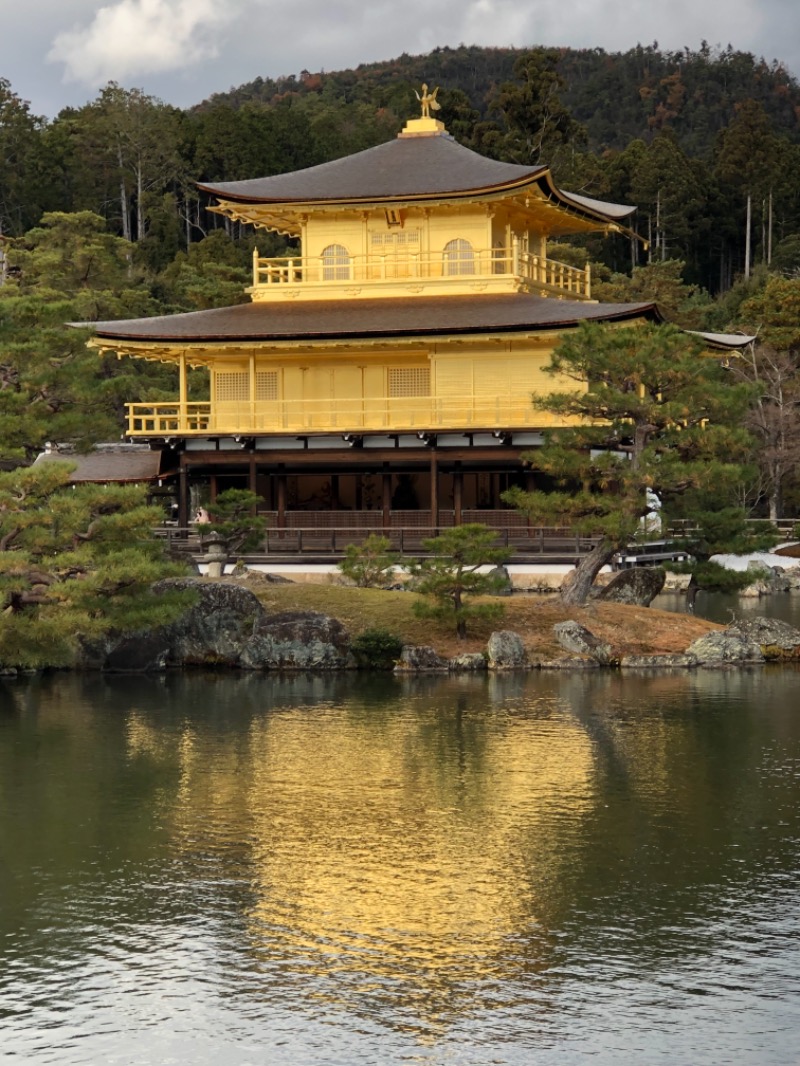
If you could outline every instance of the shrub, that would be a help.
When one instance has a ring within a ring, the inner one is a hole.
[[[353,640],[351,648],[360,669],[392,670],[393,665],[400,657],[402,651],[403,643],[401,639],[387,630],[376,628],[366,630]]]
[[[337,565],[340,572],[358,587],[383,587],[392,579],[394,569],[398,562],[398,554],[392,550],[389,538],[376,534],[370,534],[362,544],[351,544],[346,547],[345,558]]]

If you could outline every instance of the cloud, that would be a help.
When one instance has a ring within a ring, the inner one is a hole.
[[[79,106],[84,89],[96,90],[110,80],[139,87],[174,104],[188,107],[213,93],[262,77],[275,77],[310,70],[333,70],[393,58],[404,52],[421,55],[438,46],[478,45],[511,46],[553,45],[621,51],[657,40],[663,50],[696,49],[702,40],[783,59],[795,73],[800,72],[800,43],[784,30],[793,21],[797,0],[726,0],[724,18],[719,16],[719,5],[703,5],[694,0],[673,0],[666,6],[647,0],[574,0],[569,6],[546,0],[406,0],[182,0],[25,0],[26,19],[13,22],[13,32],[0,35],[0,72],[38,108],[53,113],[66,104]],[[8,7],[8,24],[20,0],[0,0],[0,16]],[[61,66],[67,87],[54,85],[56,65]],[[53,79],[40,66],[47,48]]]
[[[65,65],[64,80],[93,86],[112,80],[124,80],[144,74],[180,70],[217,56],[219,48],[214,34],[230,18],[216,0],[120,0],[113,4],[99,8],[89,26],[72,28],[57,35],[47,56],[48,62],[61,62]]]

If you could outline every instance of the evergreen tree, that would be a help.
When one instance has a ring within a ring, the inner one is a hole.
[[[500,592],[504,586],[503,579],[482,570],[488,566],[496,567],[507,562],[510,554],[506,549],[496,547],[496,533],[477,522],[442,531],[439,536],[423,540],[422,547],[429,555],[412,563],[409,569],[415,581],[415,588],[421,595],[430,597],[432,602],[416,601],[413,608],[419,616],[454,622],[458,638],[465,639],[469,620],[495,621],[503,611],[502,604],[474,604],[473,597]]]
[[[18,458],[34,456],[46,439],[83,446],[99,440],[117,438],[122,427],[125,401],[170,398],[174,390],[173,374],[166,368],[142,361],[103,356],[87,349],[88,331],[64,328],[66,323],[141,316],[157,309],[133,272],[128,257],[130,244],[106,231],[104,220],[90,212],[45,214],[40,224],[14,245],[9,254],[17,273],[0,288],[0,456]]]
[[[70,665],[81,641],[95,639],[110,631],[130,632],[171,620],[186,604],[186,595],[153,594],[152,583],[184,570],[169,563],[151,531],[162,519],[161,509],[146,505],[144,490],[137,487],[71,486],[69,463],[53,462],[44,465],[0,473],[0,665],[8,668]]]
[[[698,329],[703,327],[705,317],[710,307],[710,298],[695,285],[687,284],[683,278],[684,264],[681,260],[668,259],[663,261],[656,260],[646,265],[634,267],[630,275],[616,272],[605,277],[599,276],[593,286],[593,296],[602,302],[655,302],[666,318],[682,327]]]
[[[0,235],[20,235],[37,221],[47,197],[46,181],[48,176],[47,158],[42,150],[41,133],[45,124],[43,119],[31,114],[29,105],[14,93],[9,82],[0,76]]]
[[[258,504],[264,502],[259,496],[249,490],[239,489],[228,489],[218,495],[211,509],[212,513],[208,522],[201,522],[197,527],[201,534],[219,541],[224,547],[229,557],[241,552],[246,552],[260,546],[266,526],[266,519],[257,515],[256,510]]]
[[[741,427],[751,390],[733,382],[719,360],[703,355],[699,344],[672,326],[629,327],[612,330],[586,323],[564,338],[553,354],[549,371],[571,387],[534,401],[536,406],[568,422],[568,428],[550,431],[544,447],[526,456],[533,468],[555,479],[559,488],[551,492],[510,489],[503,498],[526,513],[536,525],[568,525],[579,534],[599,538],[596,547],[583,558],[561,593],[565,603],[585,603],[596,575],[622,549],[632,542],[651,507],[652,492],[658,496],[667,519],[680,498],[690,492],[702,493],[710,506],[732,503],[743,480],[743,465],[750,453],[750,437]]]
[[[586,129],[575,119],[561,98],[567,83],[558,68],[561,55],[557,49],[538,48],[522,54],[513,65],[513,80],[502,84],[492,99],[492,108],[500,117],[502,127],[500,133],[488,126],[480,127],[476,132],[477,147],[500,159],[521,163],[547,163],[562,145],[573,142],[581,144],[586,142]]]
[[[341,573],[358,587],[385,587],[391,579],[399,562],[398,553],[392,550],[390,538],[377,534],[370,534],[362,543],[347,545],[344,560],[337,565]]]

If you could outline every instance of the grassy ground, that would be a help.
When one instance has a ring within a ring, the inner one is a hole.
[[[510,629],[520,634],[532,659],[552,659],[565,654],[555,641],[551,628],[557,622],[571,618],[586,626],[599,638],[610,644],[616,655],[682,652],[699,635],[720,627],[701,619],[651,609],[609,604],[593,604],[583,608],[565,608],[556,596],[518,595],[502,600],[505,610],[503,620],[491,626],[476,629],[460,642],[448,626],[419,618],[412,612],[416,594],[339,586],[331,584],[300,584],[274,585],[252,574],[240,583],[253,590],[269,613],[288,610],[310,610],[322,612],[340,620],[354,637],[369,628],[383,628],[399,636],[407,644],[432,645],[441,656],[449,657],[460,652],[484,650],[488,636],[493,629]]]

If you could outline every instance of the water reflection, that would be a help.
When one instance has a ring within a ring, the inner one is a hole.
[[[627,677],[615,674],[406,679],[191,675],[151,679],[61,678],[6,684],[0,714],[0,854],[12,858],[0,871],[0,987],[13,1025],[12,1053],[40,1061],[100,1061],[167,1061],[191,1040],[196,1061],[223,1061],[232,1046],[268,1032],[272,1062],[426,1060],[527,1062],[555,1047],[610,1062],[621,1046],[636,1049],[647,1031],[652,1058],[661,1055],[659,1029],[694,1052],[740,1038],[712,1020],[689,1034],[675,1011],[690,1011],[701,992],[729,1010],[765,1010],[752,1062],[769,1062],[784,1015],[763,1001],[796,985],[797,927],[785,917],[797,906],[796,874],[800,868],[800,725],[796,715],[800,675],[786,668]],[[142,1058],[112,1057],[121,1032],[137,1034]]]

